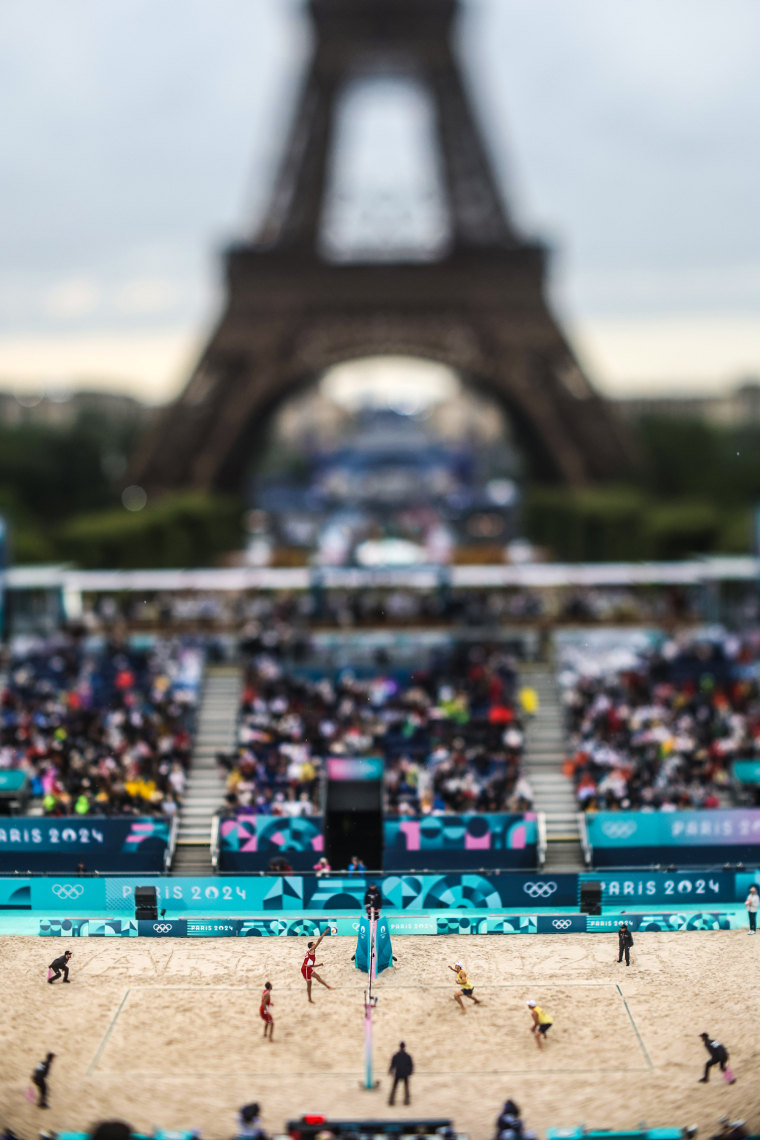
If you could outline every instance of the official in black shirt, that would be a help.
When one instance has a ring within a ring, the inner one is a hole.
[[[55,974],[48,978],[48,983],[51,984],[63,973],[63,981],[69,983],[69,973],[68,964],[69,960],[72,955],[72,951],[66,951],[64,955],[58,957],[50,964],[49,969],[53,970]]]
[[[47,1054],[45,1060],[37,1064],[31,1078],[32,1082],[37,1088],[39,1092],[38,1107],[43,1108],[48,1108],[47,1097],[47,1077],[55,1054],[51,1052]]]
[[[699,1083],[709,1083],[709,1072],[711,1067],[718,1064],[722,1072],[726,1071],[729,1055],[725,1046],[718,1039],[711,1039],[707,1033],[701,1033],[700,1037],[711,1058],[706,1062],[703,1076],[699,1079]],[[729,1078],[728,1083],[732,1084],[736,1081],[731,1072],[728,1075]]]
[[[632,934],[626,923],[622,923],[618,932],[619,946],[619,953],[618,962],[621,962],[625,955],[626,966],[630,966],[630,950],[633,945],[633,939]]]
[[[414,1067],[412,1058],[406,1051],[405,1044],[402,1040],[397,1051],[393,1056],[390,1063],[389,1072],[394,1078],[388,1104],[394,1106],[396,1090],[399,1083],[403,1081],[404,1089],[404,1105],[410,1105],[409,1078],[413,1072]]]
[[[380,890],[376,884],[370,882],[364,897],[364,904],[367,915],[370,919],[378,919],[382,904],[382,895]]]

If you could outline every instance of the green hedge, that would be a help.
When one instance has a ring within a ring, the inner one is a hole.
[[[242,548],[242,504],[234,499],[197,494],[186,494],[161,499],[136,512],[119,509],[74,517],[59,528],[54,537],[57,557],[74,562],[84,568],[186,568],[213,565],[222,554]]]
[[[615,487],[574,492],[552,488],[536,488],[526,496],[524,508],[524,531],[532,541],[547,548],[559,559],[570,561],[674,560],[707,553],[745,553],[750,551],[751,511],[738,507],[722,511],[711,500],[690,498],[663,500],[635,487]]]

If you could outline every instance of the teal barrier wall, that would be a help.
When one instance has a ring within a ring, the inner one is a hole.
[[[187,915],[237,917],[253,914],[280,913],[362,913],[367,879],[362,877],[273,876],[180,878],[139,876],[99,877],[0,877],[0,914],[8,912],[123,915],[134,916],[134,887],[145,884],[155,885],[159,906],[169,918]],[[707,909],[718,903],[744,902],[750,883],[760,883],[760,872],[601,872],[579,874],[537,875],[510,873],[499,875],[456,874],[438,875],[388,875],[377,878],[384,895],[384,914],[477,909],[494,912],[520,908],[546,910],[578,906],[580,884],[587,879],[602,882],[604,906],[689,906]]]
[[[39,935],[51,937],[141,937],[164,938],[189,937],[261,937],[288,936],[314,938],[327,927],[332,935],[356,936],[360,947],[360,919],[330,916],[318,920],[302,916],[296,918],[205,920],[159,918],[154,921],[121,918],[111,919],[89,918],[47,918],[39,920]],[[390,916],[382,920],[387,924],[386,957],[390,952],[390,936],[416,934],[427,935],[542,934],[603,933],[614,936],[621,920],[620,915],[600,918],[582,915],[475,915],[455,913],[413,919],[406,915]],[[747,922],[743,915],[712,912],[687,912],[640,914],[625,912],[625,921],[637,932],[711,931],[744,928]]]

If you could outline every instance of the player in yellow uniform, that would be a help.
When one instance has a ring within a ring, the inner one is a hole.
[[[460,988],[460,992],[454,993],[454,999],[460,1007],[462,1014],[466,1013],[462,999],[463,997],[467,997],[476,1004],[482,1004],[479,1000],[473,996],[473,992],[474,988],[462,964],[458,962],[448,968],[454,971],[457,977],[457,984]]]
[[[543,1048],[543,1040],[553,1023],[552,1017],[532,1000],[528,1000],[527,1005],[532,1012],[533,1024],[530,1031],[535,1035],[538,1048]]]

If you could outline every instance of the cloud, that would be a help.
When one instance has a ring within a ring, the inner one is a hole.
[[[101,299],[101,292],[95,280],[83,277],[72,277],[59,282],[48,289],[44,298],[43,307],[48,316],[57,319],[77,318],[94,314],[98,307]]]
[[[57,335],[26,337],[0,337],[0,388],[20,390],[88,388],[125,392],[151,403],[161,403],[175,397],[187,378],[201,346],[194,332],[185,327],[175,327],[147,333],[127,334],[119,330],[94,334]]]
[[[749,376],[760,377],[760,324],[754,315],[738,316],[709,316],[699,312],[674,318],[628,317],[584,319],[573,322],[570,329],[573,343],[597,387],[608,395],[628,395],[648,389],[663,394],[669,391],[702,391],[709,394],[732,389],[739,380]]]
[[[131,316],[161,315],[173,309],[183,300],[183,290],[177,282],[167,279],[148,278],[127,281],[114,290],[112,301],[113,308],[120,313]]]

